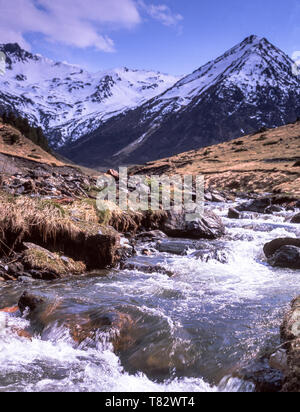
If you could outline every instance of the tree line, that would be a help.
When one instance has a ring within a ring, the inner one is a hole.
[[[50,152],[51,150],[49,146],[47,138],[45,136],[41,127],[34,127],[30,125],[28,119],[18,116],[11,112],[9,113],[3,113],[1,117],[4,124],[7,124],[12,126],[19,130],[23,135],[37,145],[41,147],[44,151]]]

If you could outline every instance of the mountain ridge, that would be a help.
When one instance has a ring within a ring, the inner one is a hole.
[[[112,116],[134,107],[138,106],[175,83],[178,78],[153,71],[131,70],[125,67],[91,73],[74,65],[54,61],[40,55],[35,55],[24,50],[17,43],[0,45],[0,50],[6,54],[6,74],[0,77],[0,112],[11,111],[23,117],[27,117],[34,126],[42,126],[52,146],[56,149],[70,141],[75,140],[89,130],[93,130]]]
[[[81,138],[63,149],[63,153],[75,161],[94,166],[112,166],[120,164],[140,164],[189,150],[214,144],[254,132],[263,126],[270,128],[290,123],[300,116],[300,79],[293,74],[292,69],[293,62],[288,56],[265,39],[253,35],[232,48],[217,59],[213,60],[177,82],[174,86],[135,109],[113,118],[97,130]]]

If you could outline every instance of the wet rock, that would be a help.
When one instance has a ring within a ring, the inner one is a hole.
[[[206,192],[204,196],[204,199],[209,202],[212,202],[213,200],[212,193],[208,192]]]
[[[281,390],[284,378],[282,372],[270,366],[269,360],[266,356],[260,359],[256,359],[251,362],[246,366],[239,371],[238,375],[242,380],[250,381],[254,383],[256,392],[263,393],[277,393]]]
[[[300,269],[300,247],[292,246],[283,246],[277,250],[268,260],[268,261],[272,266],[285,268],[296,269]]]
[[[171,270],[167,269],[159,263],[155,263],[151,264],[152,263],[148,261],[142,262],[144,261],[139,261],[132,259],[122,264],[121,267],[122,270],[137,271],[144,273],[150,274],[153,273],[160,273],[168,276],[171,277],[175,275],[175,272]]]
[[[269,361],[270,367],[276,370],[278,370],[282,372],[285,376],[288,372],[288,361],[287,354],[286,350],[282,349],[280,349],[278,350],[270,356]]]
[[[146,256],[150,256],[154,253],[150,250],[148,249],[143,249],[142,251],[142,255]]]
[[[162,228],[163,232],[172,237],[184,238],[197,239],[205,238],[210,239],[215,239],[225,234],[225,228],[220,218],[212,212],[207,210],[202,217],[195,220],[191,222],[187,222],[185,213],[181,212],[177,212],[173,210],[173,211],[168,212],[168,217],[164,222]]]
[[[186,255],[188,250],[191,245],[185,243],[179,242],[169,241],[165,241],[156,245],[159,252],[172,254],[179,255],[183,256]]]
[[[121,312],[117,310],[106,310],[94,308],[87,311],[73,313],[68,311],[68,305],[64,301],[53,296],[45,296],[38,292],[33,293],[25,292],[20,299],[19,303],[19,307],[22,313],[28,308],[29,310],[28,318],[30,319],[32,327],[37,330],[42,334],[42,338],[48,339],[47,333],[51,332],[51,327],[54,323],[58,328],[63,327],[68,329],[75,343],[79,345],[84,344],[90,346],[94,346],[105,339],[105,341],[110,340],[116,352],[122,350],[127,349],[133,342],[131,330],[134,324],[134,322],[130,315]]]
[[[298,200],[296,198],[287,196],[279,195],[281,196],[267,196],[252,200],[244,203],[236,208],[240,211],[246,211],[264,214],[270,214],[280,212],[285,209],[291,210],[295,207]]]
[[[296,215],[291,219],[291,223],[298,224],[300,224],[300,213]]]
[[[74,317],[70,316],[68,320],[64,321],[64,326],[68,328],[72,337],[76,343],[81,344],[86,341],[90,342],[91,341],[97,342],[100,338],[99,334],[102,332],[107,332],[116,352],[127,349],[127,348],[134,343],[130,331],[134,323],[131,317],[128,315],[117,311],[104,313],[98,310],[94,310]]]
[[[288,370],[284,384],[281,392],[300,392],[300,296],[292,302],[291,309],[286,315],[281,328],[281,332],[282,340],[285,344],[285,348],[287,351],[288,360],[287,362],[288,366]]]
[[[13,276],[17,278],[18,277],[22,275],[24,271],[24,267],[22,263],[20,262],[15,262],[17,263],[13,263],[8,266],[8,273]]]
[[[36,280],[31,277],[25,276],[19,276],[17,280],[18,282],[23,283],[34,283],[35,281]]]
[[[279,238],[267,243],[264,247],[264,252],[267,258],[269,258],[273,256],[277,250],[281,248],[283,246],[293,246],[300,247],[300,239],[290,238]]]
[[[261,198],[253,200],[250,201],[238,206],[237,209],[239,211],[245,211],[259,213],[265,213],[265,210],[272,205],[272,203],[271,198],[267,197],[263,198]]]
[[[225,197],[221,196],[221,195],[216,193],[212,193],[212,202],[221,203],[226,203],[226,201],[227,201]]]
[[[230,208],[228,212],[228,218],[233,219],[240,219],[240,212],[234,208]]]
[[[192,258],[200,260],[203,262],[207,263],[211,260],[215,260],[223,264],[229,263],[228,262],[228,256],[226,252],[217,250],[212,247],[213,248],[208,248],[200,250],[198,250],[191,255]]]
[[[42,306],[46,305],[46,299],[36,294],[35,294],[25,291],[21,297],[20,298],[18,303],[18,307],[23,314],[28,307],[31,312],[33,312],[37,310],[41,310]]]
[[[143,241],[153,241],[167,238],[167,235],[161,231],[157,230],[152,230],[154,231],[145,232],[141,233],[136,236],[136,239]]]
[[[272,205],[266,208],[264,213],[269,214],[277,213],[281,212],[285,210],[283,207],[276,205]]]

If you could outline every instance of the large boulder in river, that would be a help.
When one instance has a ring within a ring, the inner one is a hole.
[[[186,220],[186,214],[183,212],[177,212],[173,210],[168,212],[167,217],[164,221],[161,228],[164,233],[171,237],[185,238],[194,239],[215,239],[224,235],[225,233],[225,227],[222,222],[221,218],[212,212],[207,210],[204,213],[202,217],[190,222]]]
[[[230,208],[228,212],[228,218],[231,219],[240,219],[240,212],[234,208]]]
[[[240,205],[235,208],[239,211],[245,211],[257,213],[265,213],[266,209],[272,205],[272,201],[271,201],[270,197],[263,197],[265,198],[261,198],[249,201]]]
[[[270,257],[268,261],[272,266],[285,268],[296,269],[300,269],[300,247],[292,246],[283,246],[277,250],[272,257]]]
[[[28,317],[35,332],[41,333],[47,339],[47,333],[51,332],[51,325],[57,325],[58,328],[62,327],[68,329],[71,337],[73,338],[75,344],[81,344],[84,342],[89,345],[97,344],[103,337],[111,342],[115,351],[124,350],[134,342],[132,335],[132,329],[134,322],[130,315],[123,313],[118,310],[92,308],[87,310],[85,305],[82,305],[82,311],[78,310],[72,311],[72,302],[67,302],[63,299],[53,295],[46,295],[38,291],[33,292],[24,292],[19,301],[18,305],[21,312],[23,313],[28,309]]]
[[[269,258],[273,256],[277,250],[284,246],[294,246],[300,248],[300,239],[292,238],[279,238],[267,243],[264,247],[264,252],[267,258]]]

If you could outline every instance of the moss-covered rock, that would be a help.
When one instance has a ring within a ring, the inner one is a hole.
[[[73,259],[63,256],[62,257],[55,253],[53,253],[41,247],[31,243],[23,243],[26,249],[23,254],[23,263],[26,269],[33,273],[37,272],[36,277],[49,280],[53,279],[60,278],[70,275],[78,275],[83,274],[86,270],[86,265],[82,262],[78,261],[74,261]]]

